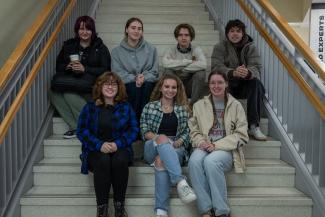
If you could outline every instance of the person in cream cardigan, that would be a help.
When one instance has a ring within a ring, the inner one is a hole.
[[[224,73],[218,72],[211,72],[208,79],[210,94],[194,104],[193,109],[193,115],[189,120],[190,136],[194,150],[189,161],[189,173],[193,188],[197,196],[197,203],[199,212],[205,217],[215,216],[222,217],[228,217],[230,212],[227,202],[227,189],[225,175],[224,173],[232,169],[234,164],[235,172],[243,173],[245,169],[245,162],[242,147],[247,144],[249,138],[247,132],[248,126],[245,113],[243,108],[239,101],[238,101],[227,92],[228,82],[227,77]]]

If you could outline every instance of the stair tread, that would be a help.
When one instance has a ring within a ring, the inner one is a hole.
[[[44,140],[44,145],[47,146],[55,145],[58,146],[64,146],[68,145],[75,146],[79,146],[81,145],[80,141],[76,138],[70,139],[64,139],[61,134],[55,134],[57,135],[53,135]],[[275,140],[273,140],[270,136],[267,141],[258,141],[251,139],[249,141],[247,146],[261,146],[276,147],[280,147],[281,145],[281,143],[279,141]]]
[[[296,189],[292,187],[228,187],[228,193],[229,197],[278,197],[306,197],[303,193]],[[94,196],[94,187],[92,186],[74,187],[76,186],[35,186],[26,193],[24,197],[65,197],[69,196],[73,197],[84,196]],[[150,197],[154,197],[154,187],[152,186],[142,187],[144,186],[128,186],[127,191],[127,197],[142,197],[146,196]],[[172,197],[177,197],[176,187],[173,187],[171,193]]]
[[[295,169],[291,166],[281,161],[275,162],[277,161],[258,159],[260,160],[248,160],[246,167],[247,167],[246,174],[270,174],[274,173],[287,174],[291,174],[295,173]],[[80,174],[80,163],[66,163],[62,162],[58,163],[48,163],[40,162],[33,167],[33,172],[36,173],[63,173],[61,174],[67,173],[71,174],[75,173]],[[130,172],[141,173],[147,173],[151,174],[154,172],[152,168],[143,162],[137,162],[137,166],[130,166]],[[188,171],[188,167],[183,167],[184,172]],[[234,173],[233,171],[228,173]]]

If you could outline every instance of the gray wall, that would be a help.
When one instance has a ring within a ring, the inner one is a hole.
[[[47,4],[48,0],[0,0],[0,18],[1,22],[0,41],[0,46],[1,50],[0,55],[0,69],[4,63],[10,55],[26,32],[32,24],[43,7]]]

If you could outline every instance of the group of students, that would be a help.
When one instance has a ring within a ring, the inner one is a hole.
[[[112,185],[115,217],[126,217],[125,196],[128,182],[129,170],[133,157],[132,143],[141,137],[144,141],[144,160],[155,168],[155,210],[157,217],[167,217],[171,185],[176,185],[179,197],[185,204],[196,200],[199,213],[204,217],[228,217],[230,213],[227,197],[227,187],[224,173],[234,166],[235,172],[244,173],[245,163],[242,147],[248,142],[248,134],[259,140],[267,139],[259,129],[260,105],[264,92],[263,86],[259,79],[260,69],[259,56],[250,36],[245,33],[245,25],[239,20],[230,20],[226,27],[226,40],[215,46],[212,56],[211,71],[208,77],[208,94],[203,97],[207,63],[202,48],[190,44],[195,37],[194,28],[188,24],[181,24],[176,27],[174,33],[177,45],[166,50],[161,63],[166,70],[159,78],[157,49],[143,38],[143,22],[138,18],[130,18],[125,24],[125,36],[119,45],[113,49],[111,54],[96,33],[94,20],[86,15],[77,19],[74,29],[75,37],[65,42],[57,60],[57,72],[76,73],[80,76],[90,74],[97,77],[91,93],[62,92],[50,91],[50,99],[57,111],[68,124],[70,129],[63,137],[72,139],[76,134],[82,145],[82,152],[80,156],[82,162],[81,171],[84,175],[93,172],[98,217],[108,217],[108,205],[109,193]],[[189,176],[193,189],[189,185],[187,179],[182,173],[181,166],[188,162]],[[234,97],[247,98],[247,122],[245,112],[241,105]],[[80,61],[70,61],[69,56],[76,53],[81,55]]]

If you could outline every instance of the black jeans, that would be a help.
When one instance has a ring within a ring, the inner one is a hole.
[[[125,202],[125,195],[128,181],[129,171],[128,167],[129,165],[129,155],[127,149],[118,149],[115,153],[105,154],[101,152],[90,152],[88,158],[89,168],[94,174],[94,183],[97,205],[108,204],[110,188],[112,184],[114,195],[114,201]]]
[[[153,82],[144,82],[142,86],[137,88],[135,82],[125,84],[128,97],[128,100],[132,106],[132,107],[135,111],[136,115],[138,119],[139,120],[144,106],[149,102],[150,96],[152,92],[155,85],[155,83]]]
[[[229,83],[229,87],[231,95],[238,99],[246,99],[247,97],[247,117],[249,126],[253,124],[254,124],[259,127],[260,118],[261,112],[260,114],[262,100],[265,93],[265,90],[263,85],[259,79],[253,78],[255,79],[246,80],[240,79],[230,80]]]

